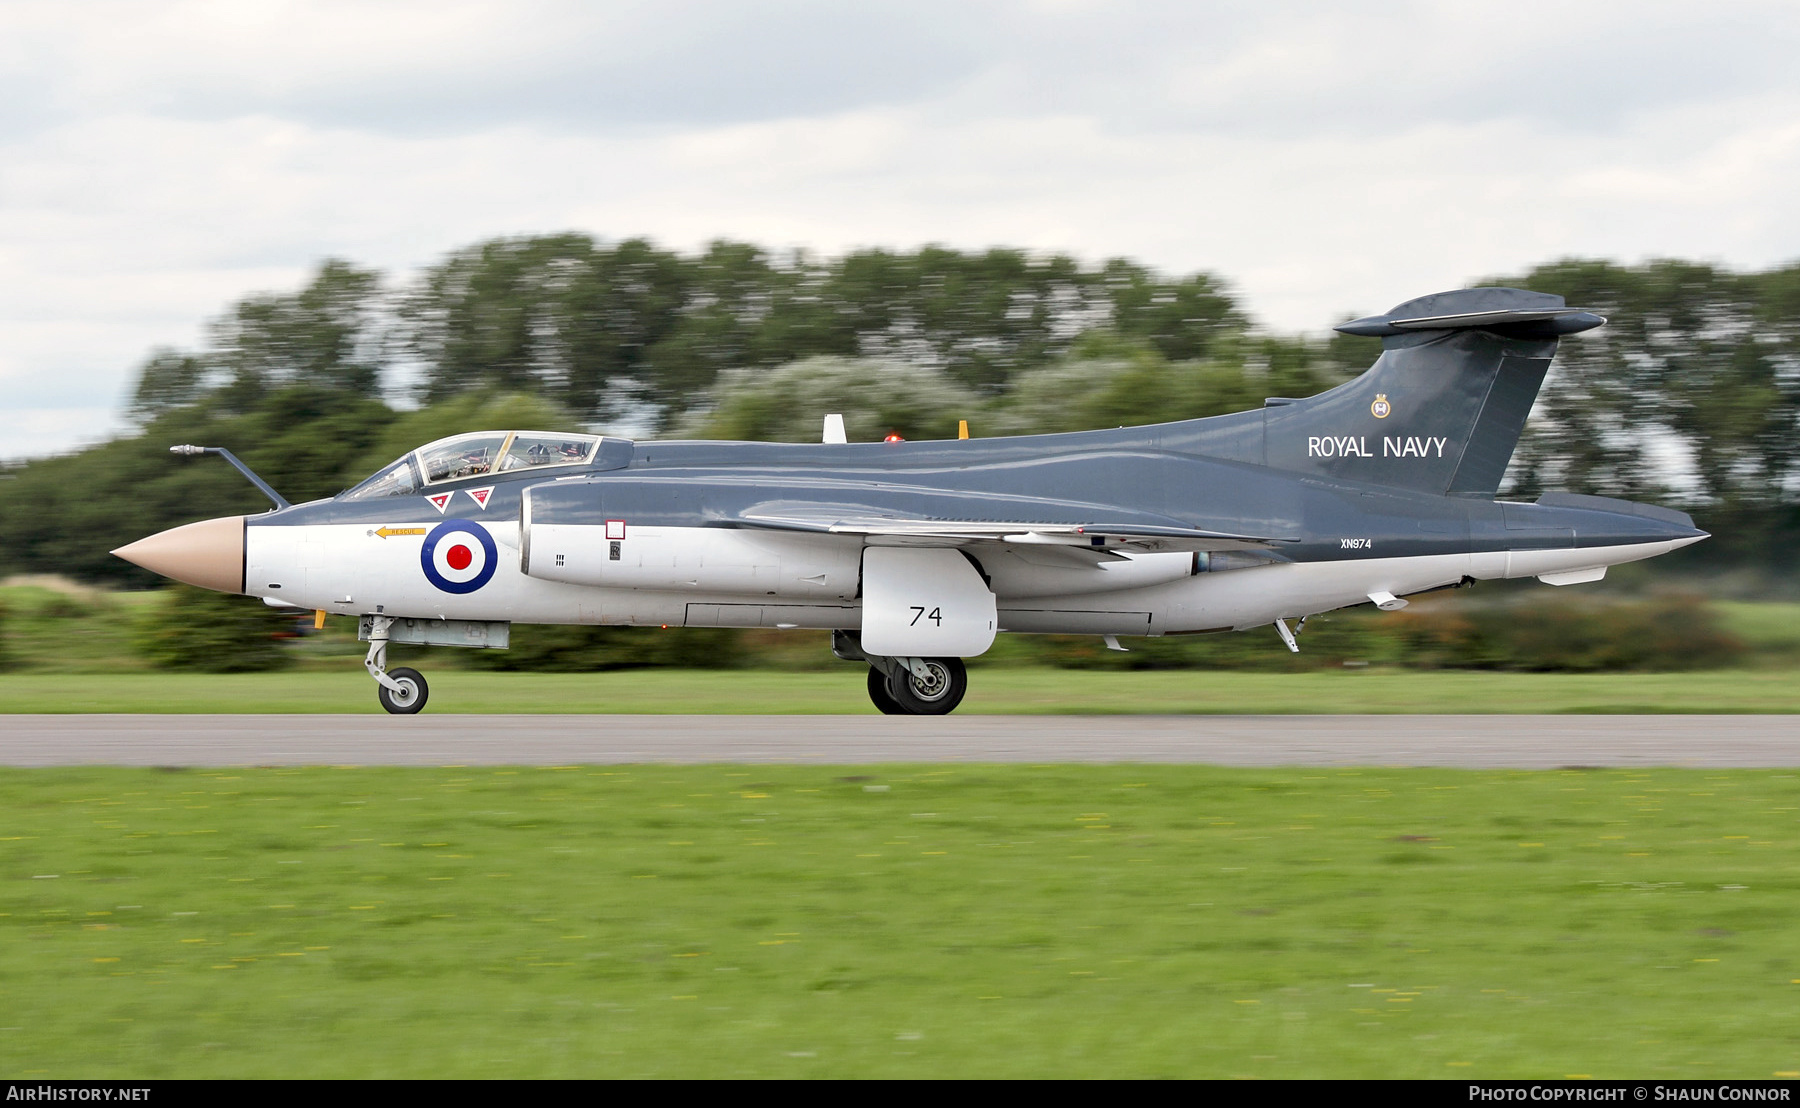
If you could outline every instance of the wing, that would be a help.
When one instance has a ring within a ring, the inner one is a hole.
[[[921,545],[936,546],[994,543],[1140,551],[1222,551],[1266,548],[1298,539],[1285,537],[1248,535],[1130,521],[1110,521],[1100,517],[1082,523],[1015,520],[962,520],[910,518],[871,513],[867,508],[848,505],[807,504],[752,508],[736,517],[739,526],[865,536],[876,545]]]
[[[932,488],[927,486],[813,478],[800,481],[761,474],[707,478],[592,478],[546,482],[524,490],[524,519],[550,523],[591,524],[610,519],[628,519],[640,525],[689,525],[697,516],[705,525],[861,536],[871,545],[960,546],[993,543],[1058,551],[1093,561],[1105,561],[1109,552],[1170,552],[1267,550],[1300,540],[1290,534],[1207,529],[1155,511],[1050,497]]]

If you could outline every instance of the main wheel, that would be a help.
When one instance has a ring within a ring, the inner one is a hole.
[[[966,669],[962,659],[953,657],[923,659],[927,675],[923,680],[908,669],[897,669],[885,684],[888,692],[903,713],[925,715],[948,714],[958,706],[967,690]]]
[[[401,687],[397,692],[384,685],[377,685],[378,699],[385,711],[394,714],[414,714],[422,709],[428,698],[428,684],[419,672],[410,668],[402,667],[388,671],[387,675]]]
[[[875,707],[884,714],[905,714],[906,710],[897,703],[889,691],[886,676],[878,669],[871,666],[868,671],[867,686],[868,694]]]

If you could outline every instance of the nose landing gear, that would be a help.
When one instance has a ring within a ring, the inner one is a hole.
[[[423,708],[429,696],[428,684],[419,672],[407,667],[398,667],[391,671],[386,669],[386,657],[390,630],[394,622],[394,617],[374,616],[369,635],[370,648],[363,664],[378,685],[377,694],[379,703],[390,714],[415,714]]]

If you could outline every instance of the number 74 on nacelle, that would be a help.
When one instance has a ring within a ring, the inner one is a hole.
[[[504,649],[513,623],[830,629],[836,656],[866,665],[869,697],[883,713],[940,714],[954,710],[968,686],[963,659],[985,653],[999,632],[1093,635],[1120,649],[1120,638],[1274,628],[1292,650],[1307,615],[1364,603],[1397,610],[1408,595],[1483,579],[1530,577],[1561,586],[1599,579],[1610,565],[1659,555],[1707,537],[1680,511],[1600,497],[1550,492],[1531,504],[1496,499],[1502,476],[1560,339],[1604,322],[1550,294],[1484,287],[1434,294],[1339,329],[1382,338],[1383,354],[1361,377],[1307,400],[1272,398],[1249,412],[1148,426],[1011,438],[846,443],[840,419],[827,416],[823,443],[652,441],[534,431],[482,431],[423,445],[337,497],[293,506],[220,447],[175,447],[176,453],[221,453],[272,498],[274,510],[178,526],[113,552],[157,573],[208,588],[262,597],[268,603],[358,616],[380,702],[392,713],[418,712],[429,691],[417,671],[386,666],[389,642]]]

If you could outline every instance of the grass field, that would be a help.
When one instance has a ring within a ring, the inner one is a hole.
[[[1237,671],[1089,671],[979,666],[971,670],[971,688],[959,714],[1123,713],[1178,714],[1349,713],[1790,713],[1800,711],[1800,672],[1788,669],[1753,669],[1677,674],[1578,675],[1364,669],[1280,674]],[[826,672],[640,670],[589,674],[527,674],[425,669],[432,689],[425,713],[734,713],[767,714],[871,713],[861,668],[846,664]],[[379,713],[373,683],[358,667],[353,671],[223,675],[138,673],[0,675],[0,713],[135,712],[225,713],[294,712]]]
[[[0,775],[0,1076],[31,1077],[1145,1076],[1384,1077],[1769,1077],[1800,1073],[1800,963],[1790,924],[1800,908],[1800,781],[1792,771],[1231,770],[1176,766],[700,767],[535,769],[32,770]]]

